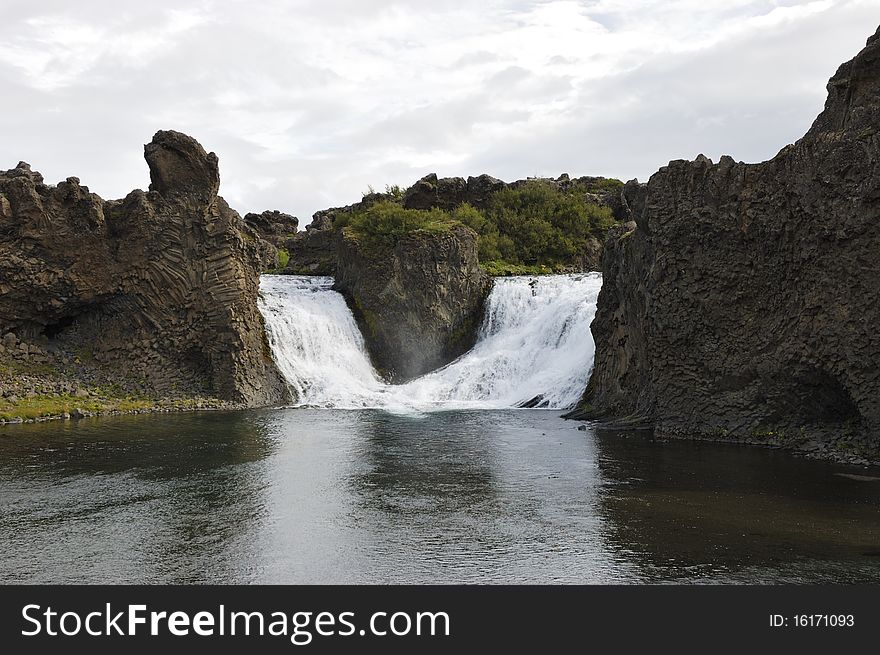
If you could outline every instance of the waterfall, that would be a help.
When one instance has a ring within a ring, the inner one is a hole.
[[[369,400],[378,394],[384,386],[370,363],[363,340],[352,314],[341,295],[331,289],[334,280],[329,277],[262,275],[260,282],[260,295],[258,306],[265,320],[268,340],[276,365],[286,380],[299,404],[329,406],[370,406]]]
[[[342,296],[331,289],[333,278],[267,275],[261,276],[259,308],[265,320],[269,343],[275,360],[300,405],[343,408],[380,408],[405,411],[426,411],[444,409],[482,409],[526,406],[562,409],[574,406],[585,388],[593,362],[594,348],[590,329],[602,280],[598,273],[497,279],[489,296],[475,346],[452,363],[403,385],[386,385],[371,366],[362,336]]]

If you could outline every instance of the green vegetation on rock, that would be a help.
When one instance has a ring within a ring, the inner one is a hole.
[[[481,266],[491,275],[549,274],[570,267],[588,248],[590,241],[602,241],[607,230],[616,224],[611,209],[599,203],[597,194],[621,188],[620,180],[603,179],[592,184],[574,181],[564,187],[551,180],[535,179],[494,192],[482,210],[463,202],[450,211],[438,209],[407,209],[400,204],[404,193],[397,187],[389,187],[385,199],[368,203],[354,211],[337,214],[334,219],[334,229],[349,228],[370,250],[392,249],[403,235],[419,231],[430,232],[445,232],[458,223],[465,225],[477,232]]]
[[[496,260],[485,262],[481,262],[481,266],[485,272],[494,277],[509,276],[540,275],[546,275],[561,271],[561,267],[552,267],[542,264],[516,264],[508,262]]]
[[[276,261],[278,270],[282,270],[287,267],[290,258],[289,253],[286,249],[278,249]]]
[[[392,249],[402,236],[416,231],[445,232],[455,225],[456,221],[446,212],[438,209],[424,210],[406,209],[399,204],[389,201],[380,201],[357,213],[337,215],[334,227],[341,228],[348,227],[363,240],[364,244],[373,249]]]
[[[27,420],[42,417],[63,415],[76,409],[91,413],[126,412],[153,407],[159,403],[153,400],[131,397],[127,398],[79,397],[67,394],[53,396],[47,395],[37,395],[11,402],[7,399],[0,399],[0,420],[9,420],[17,418]]]
[[[605,232],[615,224],[611,209],[598,205],[579,185],[573,185],[564,191],[545,181],[532,180],[516,188],[502,189],[493,195],[481,221],[475,211],[460,211],[461,219],[480,235],[480,259],[485,262],[497,260],[513,264],[544,265],[552,268],[570,262],[584,250],[590,237],[603,238]]]

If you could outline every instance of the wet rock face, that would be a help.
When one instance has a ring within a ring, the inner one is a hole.
[[[647,185],[627,184],[623,198],[636,223],[609,235],[603,262],[605,280],[592,330],[597,346],[595,366],[584,400],[586,413],[650,419],[662,433],[741,437],[776,434],[781,439],[880,442],[880,189],[880,41],[875,34],[857,57],[841,66],[829,83],[826,108],[803,138],[766,163],[747,165],[723,156],[716,165],[701,155],[694,161],[674,161],[653,175]]]
[[[188,390],[248,404],[264,404],[279,398],[283,387],[271,362],[257,305],[260,239],[216,193],[219,185],[217,159],[191,138],[176,132],[159,132],[145,150],[152,182],[150,192],[132,191],[124,200],[104,201],[73,177],[51,188],[25,164],[0,175],[0,334],[10,333],[24,343],[42,343],[42,352],[57,353],[82,353],[82,360],[119,371],[119,375],[142,380],[156,393]]]
[[[377,258],[347,229],[337,236],[338,260],[335,288],[344,294],[358,321],[374,365],[391,382],[403,382],[445,365],[468,350],[474,343],[483,305],[492,283],[477,263],[477,235],[467,227],[458,226],[445,233],[415,232],[403,236],[391,253]]]

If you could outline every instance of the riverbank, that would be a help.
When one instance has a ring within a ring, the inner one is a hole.
[[[64,397],[50,398],[38,397],[24,399],[16,406],[10,407],[0,406],[0,425],[44,422],[54,420],[72,420],[100,416],[117,416],[133,414],[161,413],[243,409],[244,406],[212,398],[150,399],[140,398],[83,398]]]
[[[579,429],[550,412],[529,409],[437,412],[416,417],[375,410],[299,409],[199,412],[46,423],[0,428],[0,534],[0,581],[24,583],[214,583],[575,583],[864,583],[880,581],[876,555],[880,528],[880,482],[860,480],[876,473],[752,448],[726,448],[716,444],[656,443],[639,435]]]
[[[5,338],[4,359],[0,360],[0,424],[39,422],[49,420],[77,419],[93,416],[216,409],[238,409],[243,405],[214,397],[197,389],[180,386],[160,389],[146,380],[98,363],[86,348],[73,352],[60,349],[47,341],[41,344],[21,342],[12,338]]]
[[[587,430],[589,426],[599,430],[638,434],[649,434],[652,441],[659,444],[688,441],[783,450],[795,456],[847,465],[867,467],[880,467],[880,445],[857,431],[833,433],[827,430],[817,439],[815,431],[794,433],[782,431],[753,432],[748,434],[734,434],[718,431],[713,433],[680,430],[660,429],[643,420],[632,420],[590,419],[578,414],[576,410],[563,417],[582,422],[581,430]]]
[[[732,436],[723,434],[693,433],[683,431],[665,430],[655,432],[655,440],[660,442],[671,441],[704,441],[725,444],[748,446],[757,446],[774,449],[781,449],[804,458],[831,461],[836,463],[860,466],[880,466],[880,446],[862,433],[825,433],[818,437],[816,432],[804,433],[790,433],[782,431],[755,432],[747,435]]]

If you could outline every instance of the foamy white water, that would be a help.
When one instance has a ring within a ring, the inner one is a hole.
[[[426,411],[444,409],[515,407],[525,405],[562,409],[575,405],[585,388],[593,362],[594,346],[589,327],[594,315],[602,279],[600,274],[498,278],[489,297],[475,347],[447,366],[402,385],[384,384],[371,366],[361,334],[342,296],[331,289],[332,278],[262,275],[259,307],[265,319],[270,346],[277,364],[300,405],[346,408],[381,408],[404,411]]]

